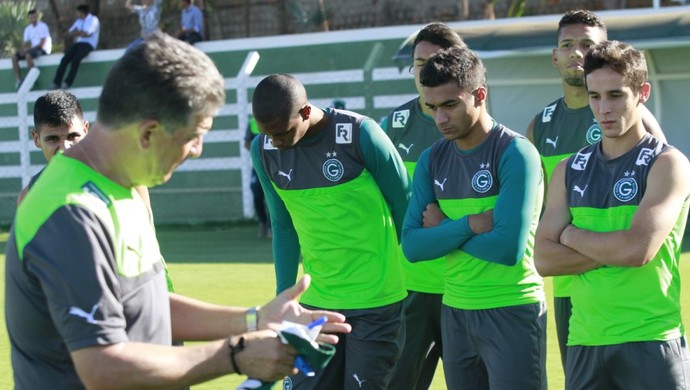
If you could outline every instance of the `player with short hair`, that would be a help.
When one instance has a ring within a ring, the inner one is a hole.
[[[536,263],[542,275],[573,275],[571,294],[573,306],[567,352],[566,389],[615,388],[686,388],[688,357],[680,308],[680,277],[678,267],[682,237],[687,218],[690,183],[686,179],[690,164],[681,152],[648,134],[642,122],[642,114],[638,107],[648,100],[651,88],[647,80],[647,70],[644,53],[616,40],[596,44],[585,57],[584,71],[590,106],[601,128],[602,141],[586,147],[557,165],[554,171],[543,216],[537,232]]]
[[[435,122],[443,137],[422,153],[417,164],[413,181],[413,193],[404,223],[402,245],[406,257],[414,262],[446,256],[445,284],[441,321],[443,344],[443,366],[448,389],[546,389],[546,310],[542,280],[535,270],[532,257],[533,237],[538,220],[543,192],[539,156],[528,140],[495,121],[487,111],[486,70],[478,56],[467,48],[453,47],[440,51],[428,58],[420,74],[425,104],[431,109]]]
[[[260,309],[258,316],[243,308],[212,305],[169,292],[153,222],[146,205],[135,190],[135,186],[152,186],[166,182],[178,165],[201,154],[203,138],[211,128],[214,114],[226,102],[223,78],[207,55],[183,42],[157,32],[115,63],[106,78],[98,104],[98,118],[83,141],[55,156],[17,210],[6,248],[5,310],[16,389],[73,388],[180,388],[231,373],[242,373],[261,380],[274,381],[294,371],[295,349],[280,342],[274,330],[285,320],[306,324],[326,314],[329,318],[323,329],[347,333],[350,329],[341,313],[305,310],[295,301],[309,286],[308,276]],[[172,340],[214,340],[191,348],[171,346]],[[323,335],[322,341],[337,342],[335,335]]]
[[[544,169],[547,187],[555,165],[583,147],[596,143],[601,139],[601,129],[589,106],[583,71],[585,56],[594,45],[607,39],[607,29],[604,23],[597,15],[587,10],[573,10],[565,13],[559,22],[557,47],[552,51],[552,62],[558,71],[562,81],[563,96],[545,107],[531,120],[525,135],[533,142],[540,154]],[[572,309],[570,298],[570,288],[571,276],[555,276],[553,280],[554,314],[561,360],[564,370],[566,365],[566,344],[568,336],[568,324]],[[644,126],[652,134],[665,143],[665,138],[656,120],[644,105],[640,105]]]
[[[390,385],[390,389],[428,389],[433,379],[439,359],[442,353],[442,343],[440,318],[444,286],[443,275],[445,268],[445,259],[412,263],[400,255],[405,275],[405,284],[408,294],[404,303],[405,310],[406,334],[405,346],[397,362]],[[467,47],[462,39],[452,28],[441,22],[433,22],[422,28],[417,34],[413,43],[413,63],[410,67],[419,96],[394,109],[386,118],[383,125],[386,133],[397,148],[411,179],[419,157],[424,150],[442,137],[434,121],[430,108],[426,106],[419,81],[419,73],[429,57],[442,49],[453,47]]]
[[[386,389],[404,341],[402,300],[406,297],[398,253],[398,239],[409,196],[409,182],[403,163],[389,139],[373,119],[352,112],[330,108],[322,109],[310,104],[303,84],[290,74],[274,74],[263,79],[256,87],[252,100],[252,110],[262,135],[254,139],[251,149],[252,160],[268,202],[273,231],[273,249],[278,292],[293,284],[298,271],[300,253],[305,272],[313,276],[312,288],[302,296],[301,303],[304,307],[337,310],[345,315],[353,330],[351,334],[342,336],[330,365],[312,378],[301,375],[287,377],[284,387],[299,389]]]
[[[68,92],[61,90],[55,90],[47,93],[38,98],[34,105],[34,127],[31,131],[32,138],[35,146],[42,150],[45,159],[48,163],[59,152],[63,152],[81,140],[88,132],[89,122],[84,120],[81,105],[75,96]],[[17,201],[18,205],[25,196],[27,191],[31,188],[43,171],[43,169],[31,178],[30,182],[20,193]]]

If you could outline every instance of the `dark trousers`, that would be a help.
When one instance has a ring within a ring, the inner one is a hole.
[[[65,53],[56,72],[55,77],[53,82],[58,86],[60,86],[68,64],[71,64],[70,70],[64,82],[71,86],[73,83],[81,62],[94,48],[89,44],[84,42],[78,42],[71,46]]]

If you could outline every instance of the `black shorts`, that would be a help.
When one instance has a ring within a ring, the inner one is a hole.
[[[684,337],[675,340],[663,341],[633,342],[602,346],[568,346],[568,352],[566,372],[566,390],[587,389],[611,389],[615,388],[628,390],[661,389],[688,389],[687,377],[690,373],[690,363]]]
[[[394,365],[399,356],[403,346],[405,334],[403,316],[403,301],[377,308],[365,309],[335,310],[345,315],[348,323],[353,327],[350,334],[340,335],[335,354],[326,368],[316,372],[315,376],[309,377],[302,374],[286,377],[282,389],[297,390],[312,389],[316,390],[327,389],[331,390],[348,389],[356,390],[362,388],[384,390],[388,388]],[[308,309],[318,309],[307,305],[304,305]]]
[[[27,53],[28,54],[34,59],[47,54],[42,48],[38,47],[38,48],[34,47],[34,48],[29,49]],[[23,60],[27,57],[19,52],[14,53],[19,60]]]

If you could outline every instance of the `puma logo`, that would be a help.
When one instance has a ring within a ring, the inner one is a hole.
[[[278,175],[281,176],[286,177],[288,181],[291,181],[291,177],[292,169],[289,169],[291,170],[287,173],[284,172],[280,170],[278,171]]]
[[[442,191],[444,191],[444,187],[445,183],[447,180],[447,178],[443,178],[445,179],[441,182],[440,182],[436,179],[434,179],[434,185],[438,186],[441,190]]]
[[[555,148],[557,147],[558,137],[559,139],[558,135],[555,139],[556,140],[549,139],[551,138],[546,138],[545,142],[548,144],[554,145],[552,146]]]
[[[584,188],[585,189],[581,189],[578,185],[575,185],[573,189],[573,191],[578,192],[581,196],[581,198],[584,197],[584,194],[588,186],[587,184]]]
[[[409,154],[410,150],[414,144],[410,144],[410,146],[408,147],[401,143],[400,144],[399,142],[398,147],[406,151],[406,154]]]
[[[69,314],[84,318],[88,324],[89,323],[96,324],[97,322],[94,317],[95,313],[100,305],[100,303],[98,303],[94,305],[89,313],[86,312],[80,308],[74,306],[69,309]]]
[[[365,379],[360,380],[357,374],[353,374],[353,377],[358,383],[359,388],[362,388],[362,384],[367,380]]]

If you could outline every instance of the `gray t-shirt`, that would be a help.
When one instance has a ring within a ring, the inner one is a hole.
[[[20,206],[8,242],[6,253],[6,321],[11,343],[11,355],[16,389],[69,388],[82,388],[69,353],[86,347],[134,341],[166,345],[171,345],[170,308],[163,262],[156,239],[154,227],[146,206],[135,191],[121,187],[74,159],[59,155],[53,159]]]

